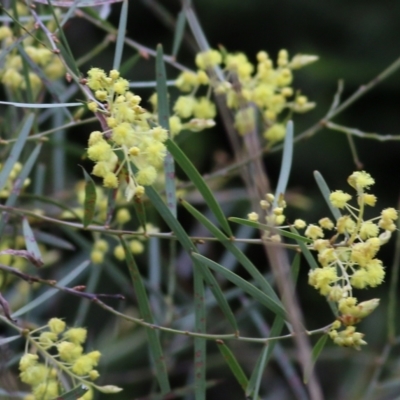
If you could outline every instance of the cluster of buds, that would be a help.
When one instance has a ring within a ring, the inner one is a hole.
[[[17,46],[5,56],[5,61],[0,70],[0,79],[4,86],[13,91],[21,90],[26,90],[29,86],[35,95],[42,89],[43,85],[42,80],[39,75],[30,69],[27,77],[28,83],[23,71],[23,65],[24,61],[22,55],[20,55]],[[34,35],[28,35],[22,42],[27,57],[42,70],[45,77],[50,80],[55,80],[63,76],[65,72],[65,68],[58,55],[54,53],[42,44],[47,40],[43,36],[40,41],[35,39]],[[7,24],[0,26],[0,41],[4,51],[18,41],[18,37],[15,37],[12,29]],[[29,16],[29,9],[24,5],[18,2],[17,6],[18,16]],[[35,23],[33,18],[22,25],[26,32],[33,32],[35,29]],[[47,25],[47,29],[51,31],[57,28],[52,20]],[[12,10],[8,11],[12,14]]]
[[[287,205],[282,195],[275,200],[275,196],[270,193],[265,194],[265,198],[260,201],[260,208],[266,212],[265,221],[270,227],[283,227],[286,217],[284,214],[284,210]],[[280,242],[280,235],[276,234],[270,234],[270,232],[265,232],[262,239],[269,240],[276,242]],[[258,213],[254,212],[248,213],[248,219],[254,222],[258,222],[260,217]]]
[[[95,368],[98,364],[101,354],[99,351],[92,351],[88,353],[84,353],[82,345],[86,342],[87,332],[85,328],[72,328],[66,329],[65,322],[57,318],[51,318],[40,334],[34,335],[35,332],[31,332],[29,336],[32,341],[34,346],[45,359],[45,362],[41,362],[38,355],[34,352],[26,352],[22,357],[19,364],[20,374],[21,381],[28,384],[32,387],[32,399],[50,400],[59,396],[62,386],[63,379],[62,378],[63,373],[68,376],[74,381],[80,382],[91,388],[96,388],[104,392],[118,392],[119,388],[112,386],[100,387],[93,384],[92,382],[99,377],[99,373]],[[85,400],[89,400],[93,396],[90,390],[84,397]]]
[[[107,128],[104,132],[95,131],[90,134],[87,153],[89,158],[96,163],[92,172],[96,176],[103,178],[103,186],[109,188],[117,188],[119,184],[119,177],[124,177],[127,184],[125,196],[128,201],[135,195],[138,199],[145,193],[144,186],[152,185],[157,177],[157,170],[162,166],[166,153],[166,149],[163,143],[168,137],[167,131],[159,126],[150,126],[149,121],[152,116],[145,109],[140,106],[141,98],[129,91],[129,82],[122,78],[117,70],[113,70],[107,75],[102,69],[92,68],[88,73],[87,85],[92,89],[98,102],[92,101],[87,105],[91,111],[104,114]],[[135,165],[138,171],[133,172],[131,162]]]
[[[246,135],[256,129],[258,119],[262,120],[263,135],[269,145],[282,140],[285,135],[285,124],[279,120],[284,110],[291,112],[304,113],[315,107],[315,103],[308,101],[307,97],[299,92],[295,92],[292,86],[293,76],[293,71],[316,61],[319,57],[311,55],[297,55],[290,59],[287,50],[281,50],[277,56],[276,67],[265,51],[260,51],[257,55],[257,65],[252,64],[243,53],[232,54],[225,51],[219,52],[214,49],[198,54],[196,58],[196,63],[199,69],[197,73],[182,73],[177,82],[179,88],[189,90],[196,87],[201,83],[206,85],[206,80],[203,76],[204,71],[210,72],[211,68],[221,65],[223,66],[224,80],[219,82],[213,73],[213,79],[209,78],[217,94],[225,94],[227,106],[235,111],[235,125],[240,135]],[[213,108],[208,100],[203,104],[207,114],[211,116]],[[187,112],[188,102],[185,102]],[[195,103],[193,99],[193,111]]]

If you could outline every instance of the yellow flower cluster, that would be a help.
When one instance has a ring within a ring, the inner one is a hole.
[[[198,85],[211,83],[214,87],[217,94],[224,94],[229,108],[235,110],[235,125],[240,135],[245,135],[255,129],[258,119],[261,119],[264,131],[263,135],[270,145],[283,139],[286,131],[284,123],[278,119],[284,110],[291,112],[304,113],[315,107],[315,103],[308,101],[307,97],[295,91],[292,86],[293,76],[293,71],[316,61],[319,57],[308,55],[297,55],[290,59],[287,50],[281,50],[278,55],[276,66],[265,51],[260,51],[257,55],[257,65],[252,64],[243,53],[221,53],[215,50],[210,50],[196,55],[197,73],[183,72],[179,77],[176,84],[181,91],[197,91]],[[188,96],[181,96],[173,108],[179,117],[188,117],[192,115],[207,118],[214,118],[215,109],[209,99],[201,99],[202,107],[200,101],[195,99],[193,93]],[[224,81],[217,81],[215,77],[206,79],[204,74],[208,69],[219,65],[223,65]],[[197,110],[201,108],[201,113]]]
[[[86,340],[87,332],[85,328],[72,328],[66,329],[66,323],[62,320],[57,318],[53,318],[49,320],[46,331],[42,331],[39,335],[29,335],[34,342],[36,348],[47,358],[51,358],[53,362],[51,368],[47,359],[45,363],[39,361],[39,356],[34,353],[25,353],[22,357],[19,364],[21,382],[26,383],[32,387],[33,399],[50,400],[59,396],[62,385],[61,373],[64,371],[71,379],[80,381],[90,386],[90,382],[98,378],[99,374],[95,368],[98,364],[101,354],[99,351],[94,351],[84,354],[82,346]],[[56,349],[56,355],[50,355],[48,349]]]
[[[27,55],[43,72],[46,77],[50,80],[55,80],[64,75],[65,69],[58,55],[52,52],[50,49],[45,47],[31,35],[27,35],[22,44]],[[15,91],[23,89],[25,90],[29,87],[23,72],[23,59],[16,47],[7,54],[4,64],[0,70],[0,79],[3,85],[9,89]],[[12,29],[5,24],[0,27],[0,41],[4,51],[16,42],[18,38],[14,36]],[[37,94],[43,86],[41,78],[29,68],[28,77],[30,86],[34,94]],[[24,5],[18,2],[18,15],[29,15],[28,8]],[[34,31],[34,20],[33,19],[23,25],[26,31]],[[56,27],[52,21],[46,25],[50,31]],[[45,36],[40,39],[46,41]]]
[[[348,183],[356,190],[358,207],[351,206],[348,202],[352,199],[351,195],[342,191],[333,191],[330,196],[330,202],[335,207],[346,210],[346,214],[340,217],[335,223],[327,218],[321,219],[318,225],[308,225],[304,235],[313,240],[313,249],[317,251],[320,267],[310,271],[309,276],[309,283],[332,302],[337,303],[340,314],[338,320],[346,329],[338,334],[337,330],[333,329],[330,334],[334,341],[339,345],[359,347],[360,344],[365,344],[358,333],[348,327],[356,324],[373,310],[378,304],[378,300],[374,299],[357,305],[357,300],[353,295],[353,289],[361,289],[378,286],[383,282],[385,274],[382,262],[376,256],[382,244],[387,242],[396,228],[394,221],[399,217],[396,209],[390,208],[382,210],[380,216],[369,220],[364,219],[365,208],[376,204],[376,196],[366,192],[375,181],[366,171],[356,171],[348,179]],[[325,238],[326,231],[336,231],[329,239]]]
[[[150,126],[148,120],[153,116],[140,106],[141,98],[129,91],[129,82],[122,78],[117,70],[113,70],[107,75],[102,69],[92,68],[88,73],[87,85],[93,90],[95,97],[99,102],[91,102],[87,105],[91,111],[103,113],[108,127],[105,132],[95,131],[90,134],[87,153],[89,158],[96,163],[92,172],[96,176],[103,178],[103,185],[108,188],[117,188],[121,177],[127,181],[125,195],[128,201],[134,196],[141,197],[144,193],[144,186],[152,185],[157,177],[157,169],[161,167],[166,154],[166,149],[163,143],[168,137],[167,131],[159,126]],[[131,162],[138,168],[138,172],[134,173],[131,167]],[[116,153],[120,151],[120,158]]]
[[[206,72],[202,70],[198,70],[197,72],[183,71],[178,77],[175,82],[175,86],[183,93],[188,93],[178,96],[172,108],[174,113],[169,119],[169,123],[171,135],[173,137],[180,133],[184,129],[196,132],[215,126],[214,119],[216,115],[216,107],[210,98],[211,94],[209,87],[210,82]],[[153,94],[150,99],[154,112],[157,110],[157,95]],[[206,96],[195,97],[202,86],[208,87]]]
[[[304,235],[313,241],[312,247],[318,254],[319,267],[309,271],[309,283],[330,301],[336,303],[339,313],[338,319],[333,325],[329,334],[335,343],[342,346],[350,346],[357,349],[366,342],[362,340],[363,334],[356,331],[354,326],[373,311],[379,305],[379,299],[374,299],[358,303],[357,299],[353,294],[353,289],[361,289],[378,286],[383,282],[385,275],[384,267],[381,261],[376,256],[381,246],[387,242],[396,228],[395,222],[398,218],[398,212],[393,208],[387,208],[381,211],[380,216],[370,219],[364,219],[365,210],[366,206],[374,206],[377,200],[376,196],[366,191],[375,183],[371,175],[364,171],[356,171],[348,179],[349,185],[356,190],[358,207],[352,206],[348,203],[353,197],[349,194],[339,190],[330,193],[330,201],[332,205],[347,212],[335,222],[326,217],[319,220],[317,224],[308,224],[300,219],[296,219],[293,225],[296,229],[305,229]],[[279,228],[290,228],[283,225],[285,218],[283,212],[286,205],[283,199],[279,199],[276,206],[271,211],[271,206],[274,202],[274,195],[268,194],[260,203],[262,209],[269,210],[266,221],[270,226],[279,226]],[[259,221],[259,215],[253,212],[247,215],[250,221]],[[269,240],[276,241],[280,240],[279,236],[275,237],[266,235]],[[333,232],[328,239],[326,233]],[[343,330],[337,331],[342,326]]]

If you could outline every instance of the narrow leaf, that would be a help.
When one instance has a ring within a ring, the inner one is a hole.
[[[16,336],[5,337],[1,338],[0,341],[0,347],[4,345],[13,341],[21,338],[21,335],[14,335]]]
[[[38,143],[34,149],[31,153],[28,159],[24,165],[19,175],[15,181],[11,192],[5,204],[6,207],[13,207],[23,187],[25,181],[29,175],[39,155],[43,143]],[[0,237],[2,234],[9,217],[9,213],[3,213],[1,218],[0,225]]]
[[[259,397],[259,391],[261,383],[262,376],[267,365],[273,355],[273,351],[278,340],[270,340],[267,345],[264,346],[262,351],[257,361],[256,365],[250,378],[249,384],[246,391],[247,396],[253,395],[252,399],[257,400]],[[276,337],[280,335],[284,325],[284,320],[280,316],[276,316],[274,320],[273,324],[269,333],[269,337]]]
[[[157,48],[156,63],[156,79],[157,97],[158,121],[161,126],[169,132],[170,131],[169,122],[169,107],[167,85],[167,79],[162,46],[158,44]],[[169,151],[168,150],[164,161],[165,183],[166,195],[168,207],[172,213],[176,218],[177,212],[176,185],[175,184],[175,167],[174,160]]]
[[[113,69],[119,70],[121,63],[123,51],[124,43],[126,32],[127,21],[128,11],[128,7],[129,1],[124,1],[121,8],[119,23],[117,37],[116,41],[116,45],[113,64]]]
[[[188,158],[176,144],[171,139],[167,139],[166,144],[167,148],[171,153],[175,160],[199,191],[202,195],[206,203],[215,216],[221,227],[230,238],[233,234],[226,218],[219,204],[212,193],[212,192],[200,174]]]
[[[118,188],[114,188],[116,189],[109,189],[107,195],[107,209],[105,225],[110,226],[114,213],[116,206],[116,197],[118,192]]]
[[[143,320],[153,325],[154,321],[147,294],[143,281],[136,263],[127,243],[122,237],[121,239],[121,243],[124,249],[128,268],[135,291],[141,316]],[[170,392],[170,387],[167,370],[163,353],[159,338],[156,331],[148,328],[146,331],[148,338],[150,349],[155,366],[156,374],[161,391],[164,395]]]
[[[83,167],[81,166],[83,171],[86,184],[85,185],[84,211],[83,222],[84,228],[90,225],[93,219],[95,213],[96,199],[97,199],[96,186],[93,180]]]
[[[236,258],[239,263],[248,271],[257,283],[263,292],[273,299],[283,307],[277,295],[269,283],[261,273],[240,249],[236,247],[234,243],[226,236],[209,220],[201,213],[184,200],[181,200],[181,204],[200,222],[229,250]]]
[[[174,35],[172,54],[172,56],[176,58],[177,55],[179,51],[183,38],[185,29],[186,19],[185,13],[182,11],[180,11],[177,18]]]
[[[53,20],[56,24],[59,37],[61,41],[58,42],[58,46],[64,59],[75,75],[78,77],[80,76],[79,68],[76,64],[75,58],[69,46],[68,40],[66,39],[63,28],[60,26],[59,21],[54,8],[55,4],[53,2],[47,1],[53,16]]]
[[[11,151],[1,170],[0,175],[0,189],[1,191],[4,187],[16,162],[17,162],[20,156],[21,152],[24,147],[29,134],[33,124],[34,118],[34,114],[30,113],[24,120],[21,124],[21,128],[19,129],[19,133],[17,133],[17,139],[13,146]]]
[[[304,371],[304,375],[303,379],[305,384],[307,384],[312,373],[313,369],[314,366],[316,362],[326,343],[328,336],[327,334],[324,334],[317,342],[313,348],[312,350],[311,357],[312,361],[309,366],[309,368]]]
[[[45,292],[12,314],[12,317],[18,317],[25,314],[43,303],[47,301],[53,296],[60,292],[55,287],[54,289],[50,289]],[[75,268],[66,276],[61,279],[58,283],[59,286],[65,286],[69,284],[87,268],[91,261],[86,260],[79,265]]]
[[[81,385],[65,393],[58,397],[53,399],[54,400],[75,400],[83,396],[89,389],[88,387],[84,385]]]
[[[120,72],[121,76],[124,76],[130,73],[131,69],[141,58],[140,54],[138,53],[133,55],[124,62],[120,67]]]
[[[330,190],[323,177],[319,171],[314,171],[314,177],[323,196],[335,219],[337,220],[341,217],[341,213],[340,210],[332,205],[329,199],[331,191]]]
[[[146,186],[146,194],[155,208],[159,213],[166,223],[174,233],[182,246],[189,255],[197,252],[197,249],[177,219],[173,215],[160,196],[152,186]],[[226,299],[215,278],[209,270],[202,268],[201,264],[199,264],[197,260],[192,257],[194,264],[198,266],[203,273],[203,277],[210,288],[220,307],[225,316],[235,330],[236,332],[238,330],[236,321],[233,313]]]
[[[195,400],[206,400],[206,348],[207,344],[206,339],[197,337],[194,340],[194,366]],[[203,278],[201,271],[198,267],[195,267],[193,271],[194,287],[194,299],[195,321],[195,331],[198,333],[206,333],[206,321],[207,313],[206,315],[205,294]]]
[[[267,295],[256,287],[226,268],[211,260],[199,254],[192,254],[192,256],[216,272],[224,276],[228,280],[237,286],[241,288],[244,292],[248,294],[272,311],[286,320],[286,314],[284,309],[281,304]]]
[[[32,103],[24,103],[14,102],[4,101],[0,101],[0,104],[11,105],[16,107],[25,108],[41,109],[58,108],[60,108],[82,106],[82,103]]]
[[[49,233],[36,230],[35,232],[35,236],[37,239],[37,241],[51,246],[66,250],[75,250],[75,246],[73,244],[66,240]]]
[[[221,340],[217,340],[216,342],[221,353],[224,359],[228,365],[236,379],[240,385],[243,389],[245,391],[248,385],[248,381],[247,377],[234,355],[227,345]]]
[[[200,270],[204,279],[211,290],[219,306],[227,319],[231,325],[235,332],[239,332],[239,330],[234,313],[233,313],[225,296],[213,274],[212,274],[208,268],[204,268],[199,260],[194,259],[193,261],[196,268]]]
[[[293,121],[288,121],[286,128],[286,133],[284,143],[282,159],[280,173],[276,190],[274,202],[273,207],[275,208],[280,195],[284,195],[286,191],[287,184],[289,179],[292,162],[293,154],[293,134],[294,136],[293,127]]]
[[[22,223],[22,228],[27,250],[30,255],[30,260],[36,267],[40,267],[44,264],[43,259],[34,235],[27,218],[23,216]]]
[[[251,400],[258,400],[259,398],[258,394],[261,381],[267,362],[267,354],[268,346],[264,345],[260,354],[257,360],[257,362],[250,379],[246,392],[246,398],[248,398],[252,395]]]

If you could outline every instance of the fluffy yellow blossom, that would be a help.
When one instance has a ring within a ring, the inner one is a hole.
[[[286,127],[282,124],[274,124],[274,125],[264,132],[264,138],[273,143],[276,142],[280,141],[285,137],[286,131]]]
[[[180,117],[183,118],[188,118],[192,116],[194,111],[194,108],[196,104],[196,101],[194,97],[190,96],[179,96],[173,107],[174,112]]]
[[[65,330],[66,324],[64,321],[58,318],[53,318],[49,320],[48,324],[50,331],[56,333],[54,334],[59,334],[63,332]]]
[[[334,223],[328,218],[327,217],[320,219],[318,222],[321,227],[328,230],[332,230],[334,227]]]
[[[68,362],[73,362],[81,356],[83,352],[83,349],[79,344],[73,343],[69,341],[62,341],[57,345],[57,349],[61,360]]]
[[[78,327],[76,328],[71,328],[66,331],[63,335],[64,338],[75,344],[82,344],[86,341],[87,331],[85,328]]]
[[[372,178],[370,174],[364,171],[357,171],[348,177],[348,184],[358,191],[362,190],[363,189],[367,189],[375,183],[374,179]]]
[[[324,234],[322,230],[319,226],[311,224],[309,224],[305,232],[305,236],[315,240],[315,239],[324,237]]]
[[[197,54],[195,60],[197,67],[203,70],[218,65],[222,62],[222,57],[220,53],[216,50],[210,49],[210,50],[203,52]]]
[[[340,190],[338,190],[331,193],[329,198],[331,203],[334,207],[340,208],[344,208],[347,203],[347,202],[351,200],[352,196]]]

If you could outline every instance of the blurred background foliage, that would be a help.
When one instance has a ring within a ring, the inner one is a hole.
[[[295,134],[299,134],[323,118],[331,104],[341,78],[344,82],[343,100],[373,78],[400,56],[398,25],[400,10],[400,2],[365,0],[325,2],[316,0],[194,0],[193,4],[211,47],[222,45],[230,51],[243,51],[254,63],[258,50],[266,50],[274,60],[280,49],[286,48],[291,56],[298,53],[319,55],[319,62],[296,73],[294,87],[302,89],[317,106],[312,112],[295,117]],[[79,321],[89,328],[91,344],[103,352],[103,375],[106,382],[125,387],[125,391],[112,397],[120,399],[144,398],[155,387],[149,367],[145,332],[111,316],[93,305],[82,305],[82,301],[62,294],[53,302],[42,305],[39,315],[33,314],[40,322],[54,315],[65,317],[70,325],[76,320],[76,309],[81,317]],[[329,213],[313,178],[312,171],[319,170],[332,189],[347,189],[346,178],[355,168],[346,134],[323,129],[311,137],[296,144],[288,195],[289,204],[288,219],[302,218],[312,223]],[[319,359],[316,370],[327,399],[356,399],[362,392],[385,342],[387,285],[383,285],[371,296],[383,298],[379,311],[364,321],[362,327],[368,344],[360,353],[328,345]],[[400,70],[334,119],[336,123],[368,132],[383,134],[400,134],[399,122]],[[179,1],[130,0],[127,36],[152,49],[161,42],[167,54],[172,50],[173,22],[181,6]],[[373,191],[378,197],[379,209],[391,206],[397,207],[400,183],[398,168],[400,145],[398,141],[382,142],[353,138],[363,167],[377,180]],[[201,173],[207,173],[231,161],[232,153],[220,122],[215,128],[177,140]],[[106,261],[101,276],[92,279],[97,293],[123,293],[129,297],[125,305],[111,300],[111,306],[137,316],[133,291],[126,283],[125,267],[110,256]],[[206,399],[243,399],[243,393],[222,359],[216,345],[209,342],[208,377],[212,386]],[[98,123],[70,129],[67,133],[68,173],[63,194],[72,193],[77,179],[81,179],[81,172],[77,164],[92,165],[81,157],[91,130],[98,129]],[[174,361],[171,375],[173,387],[181,387],[189,383],[193,360],[191,341],[186,338],[167,336],[162,343]],[[304,262],[299,281],[299,295],[309,329],[319,328],[332,321],[325,300],[307,284],[307,266]],[[64,29],[74,55],[79,59],[92,50],[107,34],[81,18],[72,18]],[[290,390],[276,362],[272,362],[263,378],[262,387],[268,395],[263,399],[297,399]],[[190,300],[192,283],[185,254],[181,253],[177,259],[179,313],[182,319],[192,317],[185,314],[184,303]],[[90,251],[89,235],[55,229],[85,251],[73,255],[67,252],[57,275],[61,277]],[[230,346],[246,372],[250,375],[261,346],[232,341]],[[153,80],[155,75],[154,58],[141,58],[124,76],[132,82]],[[224,205],[227,215],[245,217],[250,208],[241,181],[233,179],[228,186],[242,200],[233,206],[228,202]],[[112,45],[80,67],[83,74],[91,67],[111,69],[115,50]],[[188,33],[178,55],[178,62],[194,68],[195,40]],[[280,170],[281,152],[275,152],[265,157],[265,165],[274,186]],[[237,299],[237,317],[248,325],[242,332],[248,335],[259,335],[259,331],[249,322],[246,305]],[[250,247],[247,251],[264,272],[266,263],[262,249]],[[388,282],[394,247],[393,243],[385,247],[381,257],[388,268]],[[188,232],[195,232],[198,227],[185,212],[179,211]],[[109,21],[117,27],[121,5],[114,4]],[[218,332],[218,312],[210,314],[209,331]],[[207,252],[217,258],[224,253],[218,245],[207,245]],[[142,271],[146,276],[149,258],[144,255],[137,259]],[[133,90],[145,100],[154,92],[149,89]],[[167,73],[169,79],[175,79],[179,72],[168,66]],[[293,356],[290,342],[281,342],[289,357]],[[394,376],[400,373],[399,365],[394,360],[391,366]],[[161,245],[161,256],[167,254],[168,246],[164,241]],[[134,52],[125,46],[124,59],[131,57]],[[151,294],[155,305],[159,288],[153,288]],[[192,399],[190,393],[175,398]],[[177,97],[177,91],[171,89],[171,98]]]

